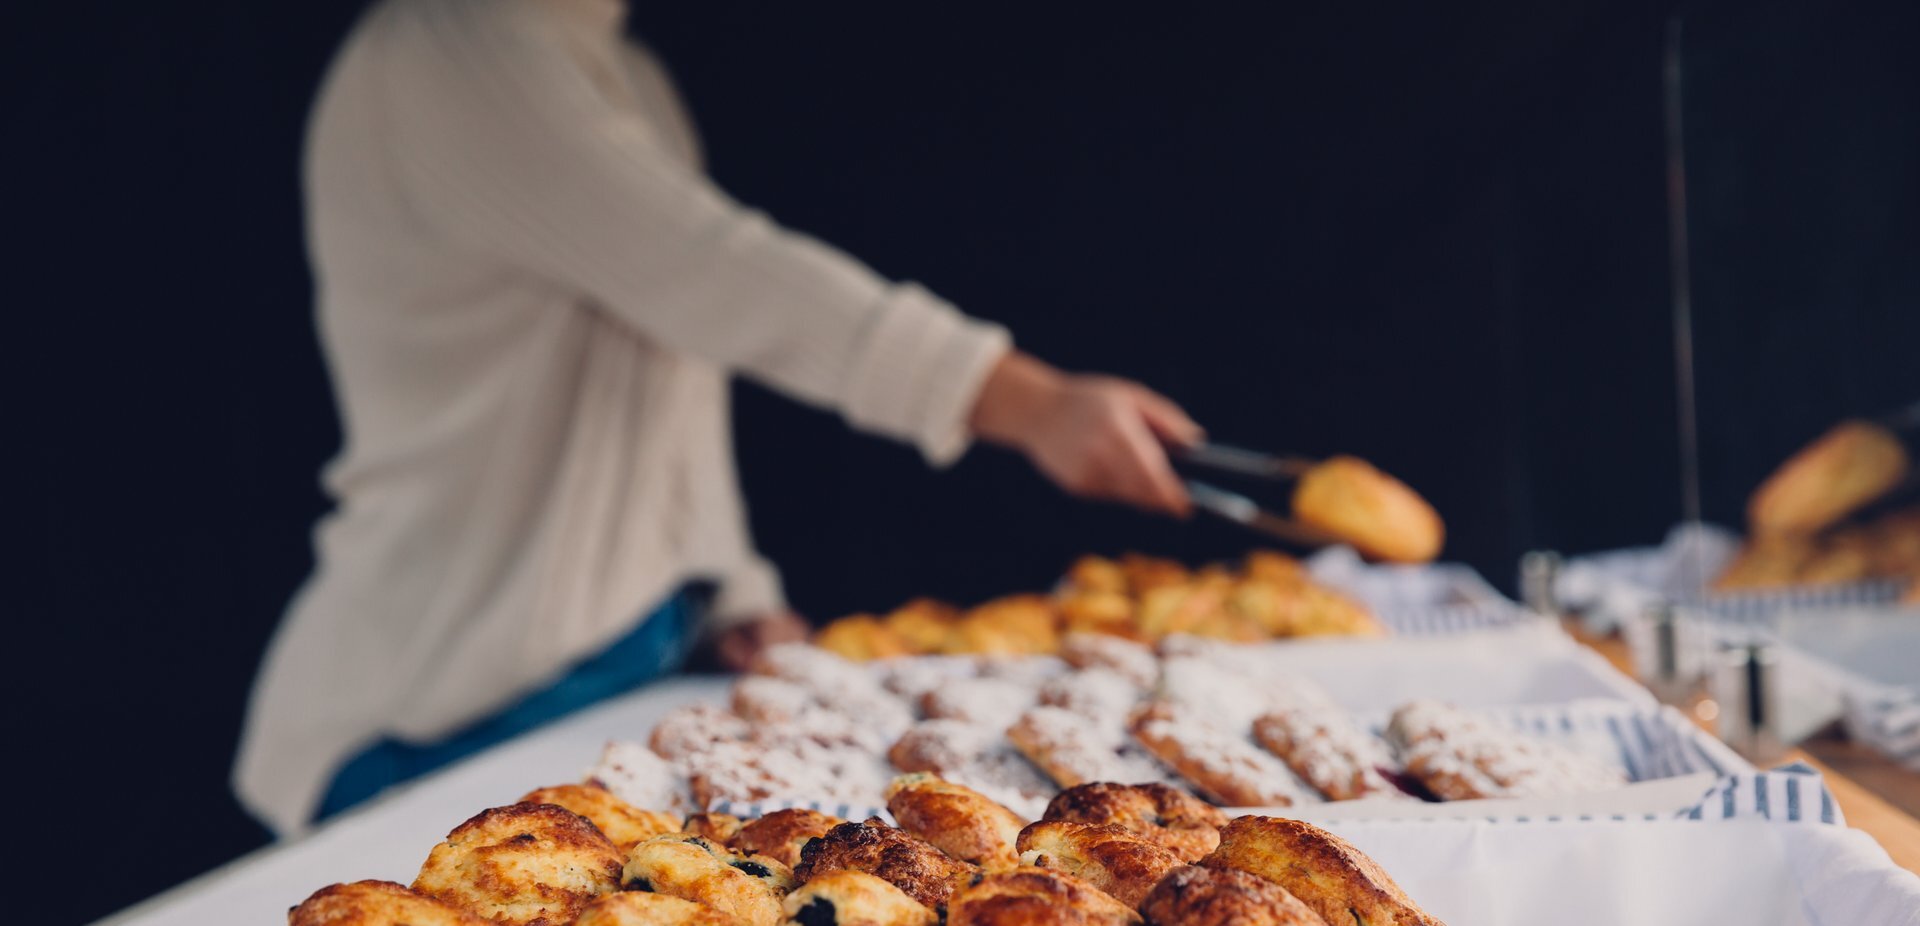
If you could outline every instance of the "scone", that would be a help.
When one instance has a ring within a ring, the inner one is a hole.
[[[887,807],[901,829],[931,844],[953,858],[992,870],[1013,867],[1019,863],[1014,844],[1026,822],[1007,808],[973,790],[924,773],[910,773],[896,777],[886,790]]]
[[[1417,906],[1372,859],[1331,833],[1299,821],[1263,816],[1247,816],[1234,819],[1222,830],[1222,845],[1200,863],[1207,868],[1240,870],[1280,885],[1331,924],[1363,926],[1441,926],[1440,922]]]
[[[741,826],[724,844],[737,853],[770,857],[791,868],[799,864],[801,849],[808,840],[819,837],[845,821],[811,809],[793,808],[773,811]]]
[[[634,847],[627,860],[622,879],[626,889],[659,893],[708,906],[748,926],[773,926],[781,920],[781,897],[795,885],[792,872],[778,861],[766,857],[737,855],[700,837],[679,834],[656,837]]]
[[[331,885],[316,892],[288,913],[288,926],[487,926],[490,921],[396,883],[385,881],[367,880],[357,882]]]
[[[1393,562],[1418,563],[1431,561],[1440,551],[1444,541],[1444,524],[1431,506],[1406,485],[1363,460],[1349,456],[1334,456],[1310,468],[1297,482],[1292,499],[1292,513],[1301,523],[1348,543],[1367,557]]]
[[[1131,908],[1079,878],[1056,870],[1024,868],[985,875],[979,882],[956,894],[950,903],[946,926],[1137,926],[1142,920]]]
[[[1811,534],[1829,526],[1888,492],[1906,478],[1910,463],[1906,450],[1894,434],[1875,424],[1858,420],[1842,422],[1788,459],[1763,482],[1750,499],[1748,517],[1754,534]]]
[[[1328,926],[1319,914],[1277,884],[1238,870],[1187,866],[1171,872],[1158,883],[1140,905],[1140,912],[1153,926]],[[1348,926],[1344,919],[1339,926]]]
[[[686,818],[681,830],[690,835],[699,836],[717,844],[727,845],[744,826],[743,821],[735,815],[723,813],[707,812],[692,815]]]
[[[1128,784],[1097,782],[1069,788],[1056,795],[1047,805],[1042,819],[1093,825],[1115,825],[1170,852],[1182,861],[1195,861],[1213,851],[1219,843],[1219,828],[1227,822],[1226,816],[1217,808],[1181,790],[1162,783]]]
[[[1058,821],[1040,821],[1021,831],[1017,843],[1023,863],[1035,867],[1062,870],[1083,879],[1129,906],[1136,906],[1164,874],[1181,865],[1180,859],[1171,852],[1114,825],[1091,825]]]
[[[786,922],[792,926],[933,926],[938,920],[937,914],[889,882],[869,873],[849,869],[833,871],[816,876],[787,896],[784,903]]]
[[[958,610],[951,605],[931,599],[911,600],[884,617],[886,627],[909,644],[916,653],[933,653],[941,650],[958,616]]]
[[[624,891],[599,897],[588,906],[570,926],[734,926],[736,920],[711,907],[667,895],[640,891]]]
[[[943,909],[953,892],[971,882],[979,869],[954,859],[929,844],[873,818],[863,822],[849,822],[833,828],[824,836],[806,842],[795,875],[804,883],[833,871],[850,870],[867,872],[893,884],[922,905],[937,911]]]
[[[917,651],[911,642],[881,620],[871,615],[853,615],[834,620],[814,634],[812,644],[852,661],[861,662],[912,655]]]
[[[485,810],[454,829],[443,842],[433,848],[412,885],[413,889],[501,924],[512,926],[561,926],[572,921],[591,899],[618,889],[622,862],[620,851],[586,817],[552,804],[523,803]]]
[[[680,820],[668,814],[637,808],[615,796],[605,788],[596,784],[569,784],[535,790],[520,798],[522,803],[540,803],[558,805],[587,818],[623,852],[647,838],[680,831]]]

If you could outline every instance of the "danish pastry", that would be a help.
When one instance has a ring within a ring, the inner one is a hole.
[[[958,616],[957,608],[945,603],[925,598],[909,601],[887,615],[884,620],[887,627],[911,646],[917,653],[933,653],[941,650]]]
[[[813,635],[812,644],[856,663],[912,655],[917,651],[912,643],[892,626],[871,615],[853,615],[834,620]]]
[[[786,922],[792,926],[933,926],[938,920],[937,914],[889,882],[866,872],[848,869],[833,871],[816,876],[787,896],[784,903]]]
[[[736,855],[700,837],[677,834],[655,837],[636,846],[629,855],[621,878],[626,889],[663,894],[708,906],[748,926],[775,926],[781,919],[781,899],[794,885],[793,872],[776,860],[760,856]]]
[[[1363,460],[1349,456],[1333,456],[1310,468],[1297,482],[1292,499],[1292,513],[1302,523],[1346,542],[1366,556],[1391,562],[1420,563],[1431,561],[1440,551],[1444,541],[1444,525],[1432,507],[1409,487]]]
[[[790,868],[799,864],[801,849],[808,840],[819,837],[845,821],[811,809],[792,808],[772,811],[740,827],[734,835],[725,841],[728,848],[738,853],[771,857]]]
[[[942,651],[955,654],[1019,655],[1041,655],[1057,652],[1059,640],[1055,607],[1047,597],[1036,595],[1012,595],[984,603],[967,612],[952,628]]]
[[[864,871],[889,882],[929,909],[942,910],[953,892],[971,882],[978,869],[950,857],[929,844],[874,818],[863,822],[843,823],[819,838],[808,841],[803,848],[801,864],[794,870],[797,877],[805,883],[830,872],[844,870]]]
[[[1750,499],[1748,518],[1754,534],[1809,534],[1820,531],[1890,491],[1907,477],[1909,457],[1900,441],[1891,431],[1871,423],[1857,420],[1840,423],[1787,460],[1763,482]]]
[[[1158,661],[1151,648],[1141,643],[1111,635],[1096,633],[1070,633],[1062,638],[1059,656],[1076,669],[1086,670],[1096,668],[1110,670],[1141,688],[1150,688],[1157,682],[1159,671]]]
[[[1154,926],[1328,926],[1323,917],[1279,885],[1239,870],[1188,866],[1174,870],[1160,880],[1139,906],[1143,916]]]
[[[1106,730],[1088,723],[1084,717],[1061,708],[1041,706],[1028,711],[1006,734],[1007,739],[1029,760],[1063,789],[1092,781],[1164,781],[1167,777],[1158,762],[1130,743],[1122,732]]]
[[[1497,725],[1483,717],[1443,704],[1425,701],[1409,703],[1396,710],[1389,723],[1388,734],[1399,746],[1406,772],[1444,801],[1577,793],[1618,787],[1627,781],[1622,771],[1562,747]]]
[[[443,842],[433,848],[411,887],[415,890],[507,926],[558,926],[571,922],[591,899],[618,889],[622,859],[616,847],[586,818],[553,804],[521,803],[485,810],[454,829]]]
[[[951,857],[992,870],[1014,867],[1018,861],[1014,845],[1025,822],[1009,810],[978,792],[924,773],[911,773],[897,777],[886,792],[887,807],[902,830],[923,840]]]
[[[1176,788],[1161,783],[1127,784],[1096,782],[1069,788],[1056,795],[1046,808],[1042,819],[1093,825],[1114,825],[1165,849],[1184,862],[1197,861],[1218,847],[1219,830],[1228,820],[1222,811]]]
[[[1039,691],[1039,703],[1070,711],[1091,721],[1110,725],[1121,723],[1142,698],[1143,689],[1127,678],[1110,669],[1093,667],[1051,679],[1042,685]]]
[[[1164,701],[1150,704],[1135,713],[1130,728],[1136,740],[1150,753],[1175,770],[1205,796],[1229,807],[1285,807],[1311,800],[1288,766],[1231,728],[1214,725],[1207,716]]]
[[[563,807],[588,819],[623,852],[645,839],[680,831],[680,821],[671,815],[635,807],[615,796],[602,786],[590,783],[561,785],[535,790],[519,798],[522,803],[549,804]]]
[[[1085,881],[1059,870],[1024,868],[986,875],[951,900],[946,926],[1138,926],[1142,920],[1131,908]]]
[[[488,926],[490,921],[396,883],[376,879],[326,886],[312,895],[288,913],[288,926]]]
[[[1024,812],[1035,809],[1057,790],[1042,772],[1015,750],[999,729],[949,720],[928,720],[913,727],[892,746],[887,754],[894,767],[902,772],[925,772],[977,791],[1007,807]]]
[[[1116,826],[1083,824],[1061,821],[1042,821],[1030,825],[1019,834],[1017,845],[1023,863],[1041,868],[1062,870],[1085,880],[1130,907],[1136,907],[1161,877],[1182,863],[1173,853]]]
[[[1370,858],[1340,838],[1304,822],[1264,816],[1246,816],[1235,819],[1222,829],[1222,843],[1201,864],[1207,868],[1236,870],[1261,877],[1284,888],[1329,923],[1363,926],[1441,926],[1440,921],[1425,912]]]
[[[728,844],[744,825],[742,820],[733,814],[708,812],[691,815],[685,821],[681,830],[689,835],[698,836],[716,844]]]
[[[1034,703],[1035,693],[1032,687],[1012,679],[983,677],[958,679],[928,691],[919,699],[922,712],[928,719],[952,719],[1004,729]]]
[[[1255,720],[1252,729],[1256,741],[1287,764],[1294,773],[1330,800],[1342,801],[1372,796],[1404,796],[1380,771],[1393,765],[1385,744],[1358,726],[1346,713],[1336,710],[1313,710],[1294,708],[1268,713]]]
[[[1127,594],[1131,585],[1127,570],[1115,561],[1095,555],[1084,555],[1074,562],[1067,571],[1066,582],[1070,589],[1082,592]]]
[[[1117,566],[1126,580],[1128,588],[1133,595],[1140,596],[1153,589],[1165,586],[1182,585],[1191,581],[1192,574],[1186,566],[1174,560],[1128,552],[1120,557]]]
[[[570,926],[735,926],[736,920],[711,907],[667,895],[640,891],[623,891],[602,896],[589,904]]]

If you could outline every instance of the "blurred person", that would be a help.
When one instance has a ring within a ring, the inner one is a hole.
[[[1189,505],[1162,446],[1197,441],[1200,429],[1173,403],[1127,380],[1064,373],[1012,348],[1005,330],[966,316],[921,287],[886,281],[852,258],[734,203],[703,174],[698,141],[660,65],[624,39],[620,0],[385,0],[365,14],[330,69],[310,124],[304,176],[320,330],[344,423],[344,448],[323,475],[338,507],[316,527],[317,564],[270,645],[249,709],[233,782],[243,804],[284,836],[407,779],[678,667],[699,634],[712,637],[725,664],[743,667],[761,646],[804,637],[806,626],[786,608],[775,570],[752,549],[733,467],[726,380],[738,373],[807,403],[837,410],[851,426],[915,444],[935,467],[951,463],[975,437],[1019,451],[1068,492],[1183,516]]]

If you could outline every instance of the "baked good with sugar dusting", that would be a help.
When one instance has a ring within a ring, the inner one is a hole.
[[[620,851],[588,819],[557,805],[522,803],[485,810],[459,825],[429,853],[412,886],[415,890],[506,926],[561,926],[571,922],[591,899],[618,889],[623,860]]]
[[[711,907],[747,926],[774,926],[781,921],[781,899],[796,884],[792,871],[775,859],[737,854],[695,835],[678,834],[655,837],[636,846],[627,858],[622,877],[625,889],[663,894]]]
[[[1167,781],[1170,777],[1160,764],[1132,741],[1124,729],[1109,729],[1090,724],[1080,715],[1058,707],[1040,706],[1029,711],[1012,727],[1006,731],[1006,737],[1017,750],[1063,789],[1094,781]]]
[[[315,892],[288,913],[288,926],[489,926],[491,921],[396,883],[376,880],[331,885]]]
[[[1138,926],[1142,920],[1131,908],[1087,882],[1062,871],[1048,869],[1022,868],[985,875],[975,884],[957,893],[950,903],[946,926]]]
[[[1207,855],[1219,844],[1219,829],[1228,818],[1217,808],[1185,792],[1164,783],[1123,784],[1110,782],[1092,782],[1061,791],[1047,806],[1042,819],[1093,825],[1114,825],[1163,848],[1181,860],[1191,862]]]
[[[571,926],[736,926],[737,920],[705,905],[667,895],[640,891],[623,891],[600,897],[588,905]]]
[[[937,911],[944,909],[952,893],[970,883],[978,872],[976,867],[947,856],[934,846],[875,819],[838,825],[823,836],[805,843],[795,874],[804,883],[829,872],[843,870],[864,871],[893,884],[922,905]]]
[[[1330,800],[1343,801],[1373,796],[1406,797],[1381,771],[1394,765],[1385,743],[1362,728],[1346,712],[1333,709],[1288,708],[1266,714],[1255,720],[1252,729],[1255,741],[1284,761],[1294,773]]]
[[[886,880],[862,871],[844,869],[818,874],[786,897],[784,904],[786,922],[792,926],[935,926],[939,915]]]
[[[1216,724],[1210,716],[1169,702],[1153,702],[1136,712],[1129,726],[1135,738],[1146,750],[1169,766],[1210,799],[1227,806],[1246,807],[1290,806],[1316,800],[1283,762],[1256,746],[1242,731]]]
[[[1083,879],[1131,907],[1137,906],[1160,878],[1183,863],[1171,852],[1139,837],[1118,826],[1084,824],[1061,821],[1039,821],[1027,827],[1019,835],[1016,846],[1024,864],[1042,868],[1062,870]]]
[[[1160,880],[1140,905],[1140,912],[1153,926],[1329,926],[1322,916],[1279,885],[1239,870],[1189,866],[1174,870]]]
[[[569,784],[537,789],[521,797],[520,802],[561,806],[588,819],[623,852],[645,839],[680,831],[680,821],[672,815],[636,807],[622,800],[600,785],[590,782],[583,784]]]
[[[1444,926],[1414,903],[1375,861],[1337,836],[1302,821],[1263,816],[1243,816],[1223,827],[1221,846],[1200,863],[1205,867],[1234,869],[1272,881],[1288,891],[1331,924],[1363,926]]]
[[[1605,790],[1626,784],[1626,777],[1620,770],[1569,749],[1498,724],[1490,718],[1438,702],[1416,700],[1394,711],[1387,732],[1399,747],[1405,771],[1443,801],[1566,794]]]

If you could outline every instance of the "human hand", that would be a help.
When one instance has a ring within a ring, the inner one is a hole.
[[[1065,373],[1016,350],[1002,359],[988,376],[968,421],[976,436],[1021,451],[1052,481],[1076,496],[1113,501],[1183,517],[1190,513],[1190,501],[1167,456],[1166,445],[1189,446],[1199,442],[1205,434],[1175,403],[1139,384],[1114,377]]]
[[[789,610],[780,610],[757,616],[747,621],[728,627],[715,638],[714,654],[721,666],[730,671],[738,672],[747,670],[762,651],[778,644],[800,642],[808,638],[812,628],[800,616]]]

